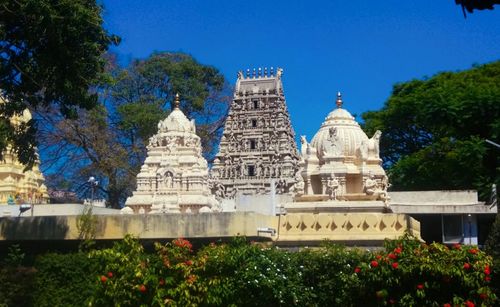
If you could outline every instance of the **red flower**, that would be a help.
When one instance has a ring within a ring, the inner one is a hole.
[[[464,263],[463,268],[463,269],[468,270],[472,267],[471,266],[469,263]]]
[[[114,277],[113,276],[113,274],[111,271],[107,273],[107,276],[110,278]]]
[[[491,277],[489,276],[487,276],[483,279],[488,282],[491,281]]]
[[[159,281],[159,285],[162,286],[166,285],[165,284],[165,281],[162,277]]]
[[[457,243],[453,245],[453,248],[457,250],[460,250],[461,249],[461,245]]]
[[[488,296],[486,293],[482,293],[479,295],[480,299],[485,300],[489,297]]]
[[[355,273],[360,273],[361,272],[361,268],[360,267],[356,267],[354,270]]]
[[[473,307],[476,305],[474,303],[468,300],[466,301],[465,302],[465,306],[468,307]]]
[[[189,241],[182,238],[180,238],[173,241],[174,245],[181,248],[186,248],[190,250],[192,249],[192,245]]]
[[[190,284],[194,283],[196,281],[197,277],[194,275],[189,275],[188,279],[187,277],[187,282]]]
[[[402,248],[400,247],[398,247],[394,249],[394,253],[399,254],[402,252]]]
[[[397,257],[394,253],[390,253],[389,255],[388,253],[388,258],[393,259],[393,260],[397,258]]]
[[[142,283],[139,287],[139,291],[143,293],[145,293],[147,290],[146,286],[143,284]]]
[[[185,264],[188,266],[190,266],[194,263],[190,260],[186,260],[188,261],[185,261]]]
[[[399,268],[398,267],[398,263],[397,262],[393,262],[395,263],[392,263],[392,267],[395,269]]]
[[[417,289],[422,290],[424,289],[424,284],[418,284],[417,287]]]
[[[491,271],[490,272],[490,267],[487,265],[484,270],[484,272],[486,275],[490,275]]]
[[[108,278],[107,277],[103,275],[103,277],[102,275],[100,279],[102,283],[105,283],[106,282]]]
[[[379,260],[383,257],[380,255],[376,255],[376,259]]]
[[[443,304],[443,307],[451,307],[451,304],[447,303]]]
[[[474,248],[473,248],[469,250],[469,253],[473,254],[477,254],[478,252],[478,250]]]
[[[377,261],[375,260],[374,260],[370,262],[371,267],[374,268],[378,266],[379,265]]]

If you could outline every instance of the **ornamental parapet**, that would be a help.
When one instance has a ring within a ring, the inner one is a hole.
[[[337,242],[343,242],[349,245],[381,245],[385,239],[395,239],[403,235],[407,232],[420,239],[420,223],[406,214],[380,213],[292,213],[280,217],[279,226],[279,238],[276,240],[281,244],[303,242],[319,242],[323,240],[331,240]]]

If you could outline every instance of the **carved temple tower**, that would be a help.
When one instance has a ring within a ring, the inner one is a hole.
[[[194,120],[189,120],[180,109],[179,95],[176,95],[173,109],[167,118],[158,123],[158,133],[152,136],[147,147],[147,156],[137,177],[137,188],[133,195],[126,200],[126,207],[122,209],[122,213],[194,213],[215,211],[218,204],[215,199],[210,193],[208,182],[208,166],[206,161],[202,156],[201,142],[196,133]]]
[[[268,194],[271,190],[271,183],[274,182],[277,194],[287,193],[295,181],[295,176],[298,170],[298,162],[299,158],[295,141],[295,134],[291,125],[283,91],[282,78],[283,69],[279,68],[275,72],[273,68],[264,70],[260,69],[251,71],[247,70],[245,76],[241,70],[237,78],[234,96],[226,122],[218,153],[215,158],[211,172],[212,178],[225,188],[223,192],[228,198],[239,193],[248,195],[253,194]]]

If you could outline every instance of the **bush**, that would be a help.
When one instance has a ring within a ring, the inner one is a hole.
[[[33,285],[32,281],[35,271],[33,268],[23,265],[24,259],[24,255],[18,245],[13,245],[8,248],[8,253],[5,258],[0,261],[0,306],[28,306],[32,304],[32,293]]]
[[[456,245],[450,248],[440,244],[427,245],[408,237],[386,242],[385,248],[375,252],[349,249],[333,244],[326,244],[320,248],[308,249],[292,252],[259,244],[248,243],[240,237],[228,244],[211,244],[194,253],[190,241],[179,239],[165,245],[155,244],[155,252],[146,252],[137,239],[128,236],[111,248],[71,254],[47,254],[38,258],[35,264],[36,270],[23,269],[17,264],[22,257],[10,256],[0,278],[0,305],[17,306],[167,306],[331,306],[491,306],[497,304],[498,300],[490,285],[495,275],[492,271],[492,258],[475,247]],[[30,297],[18,294],[33,293],[33,304]],[[35,274],[34,283],[28,279]]]
[[[94,277],[95,291],[92,295],[90,303],[94,306],[162,306],[166,305],[183,306],[196,306],[204,301],[206,290],[206,286],[198,282],[199,277],[196,273],[204,264],[204,260],[199,258],[195,259],[192,254],[192,245],[186,240],[178,239],[166,245],[155,244],[156,253],[152,254],[145,253],[138,240],[128,235],[123,241],[115,244],[113,248],[90,252],[90,257],[99,263],[99,274]]]
[[[45,254],[36,258],[35,267],[37,272],[35,275],[34,286],[32,290],[34,299],[34,306],[85,306],[89,298],[95,293],[95,289],[93,281],[97,271],[97,264],[84,253],[79,253],[61,254],[51,253]]]
[[[492,259],[483,252],[472,246],[463,246],[456,244],[450,249],[444,245],[435,243],[428,245],[409,238],[404,238],[397,241],[387,241],[385,251],[372,254],[370,262],[361,262],[355,269],[360,285],[360,292],[356,304],[362,303],[366,305],[391,305],[398,304],[404,306],[464,306],[473,306],[473,304],[489,306],[494,305],[497,299],[490,286],[491,278],[491,267]]]

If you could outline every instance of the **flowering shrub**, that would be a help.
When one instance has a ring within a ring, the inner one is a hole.
[[[90,257],[96,260],[101,264],[99,268],[100,275],[96,276],[95,283],[99,285],[92,296],[90,305],[99,306],[162,306],[166,305],[195,306],[201,303],[204,299],[207,287],[197,282],[198,276],[195,272],[203,265],[203,261],[195,260],[192,254],[192,245],[188,240],[178,239],[166,245],[155,244],[156,253],[150,254],[146,253],[138,241],[130,236],[126,236],[122,242],[116,243],[114,248],[94,251],[90,253]]]
[[[454,306],[492,306],[496,300],[496,296],[489,287],[491,279],[491,257],[474,247],[455,245],[450,249],[443,245],[434,243],[430,245],[424,244],[410,238],[404,238],[400,240],[387,242],[385,250],[372,254],[373,261],[357,263],[358,270],[352,270],[359,280],[360,287],[359,300],[353,303],[358,304],[371,301],[372,305],[435,306],[443,306],[447,304]]]
[[[491,306],[498,305],[497,295],[492,291],[491,283],[496,279],[490,257],[476,247],[456,245],[450,248],[440,244],[427,245],[408,237],[395,241],[387,241],[384,248],[376,251],[350,249],[327,243],[320,248],[289,251],[260,244],[249,243],[240,237],[227,244],[210,244],[194,253],[190,241],[178,239],[166,244],[155,244],[153,252],[146,252],[137,239],[128,236],[110,248],[83,253],[62,255],[48,254],[36,261],[35,274],[34,304],[38,306],[88,305],[93,306],[260,306],[393,306]]]
[[[201,275],[201,281],[209,285],[206,305],[225,306],[229,305],[242,306],[253,306],[258,305],[277,306],[286,304],[301,305],[307,300],[308,292],[301,282],[301,274],[293,254],[288,252],[255,244],[249,244],[242,238],[238,238],[228,245],[217,245],[213,244],[201,250],[198,255],[201,259],[205,259],[206,265]]]

